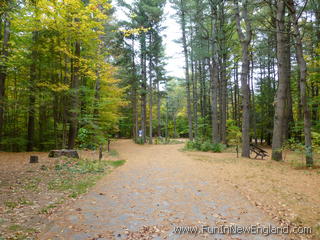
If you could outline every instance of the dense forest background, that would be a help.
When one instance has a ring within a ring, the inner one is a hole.
[[[320,142],[319,101],[320,61],[320,1],[269,0],[239,1],[212,0],[136,0],[131,3],[119,0],[117,4],[103,0],[6,0],[0,2],[0,148],[6,151],[43,151],[55,148],[94,148],[106,142],[109,137],[129,137],[140,143],[155,143],[171,138],[188,137],[193,143],[208,144],[242,145],[242,156],[249,157],[251,142],[272,146],[272,159],[282,160],[282,150],[287,147],[304,151],[307,165],[312,166],[314,153],[318,150]],[[181,29],[181,35],[176,37],[183,49],[185,68],[185,79],[178,79],[170,76],[165,72],[166,59],[163,40],[164,9],[169,6],[176,10],[175,18]],[[114,11],[119,7],[126,10],[128,20],[118,19]]]

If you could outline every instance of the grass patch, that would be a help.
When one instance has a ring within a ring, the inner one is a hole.
[[[26,199],[27,198],[22,197],[18,199],[18,200],[19,205],[32,205],[35,204],[31,201]]]
[[[12,209],[17,208],[15,207],[26,205],[33,205],[33,202],[28,200],[23,197],[22,197],[17,200],[19,201],[8,201],[4,202],[4,204],[7,208]]]
[[[61,200],[54,203],[48,204],[48,205],[44,207],[39,210],[39,214],[48,214],[55,208],[60,204],[64,203],[64,199],[61,199]]]
[[[14,225],[12,225],[7,228],[11,231],[21,231],[25,229],[20,225],[16,224]]]
[[[110,163],[109,164],[113,167],[118,167],[123,165],[126,161],[124,160],[118,160],[116,161],[110,161]]]
[[[41,181],[41,178],[36,177],[34,178],[33,178],[28,181],[27,182],[24,186],[24,189],[27,190],[34,191],[35,193],[38,189],[38,186]]]
[[[90,187],[92,187],[100,177],[100,176],[90,175],[92,176],[87,176],[82,179],[72,177],[58,178],[48,183],[48,189],[51,190],[61,191],[65,191],[69,192],[68,196],[74,198],[75,198],[81,194],[86,193]]]
[[[12,209],[16,208],[19,204],[18,203],[18,202],[11,201],[8,201],[4,202],[4,204],[7,208]]]
[[[64,191],[68,193],[68,197],[75,198],[82,194],[87,192],[89,188],[96,184],[97,180],[101,178],[108,168],[113,167],[118,167],[124,164],[126,160],[110,161],[103,161],[83,159],[78,160],[72,159],[68,159],[60,161],[55,164],[54,169],[59,173],[59,177],[56,178],[48,182],[48,189],[56,191]],[[42,211],[46,212],[46,208]]]
[[[53,203],[54,204],[50,204],[45,207],[41,208],[39,211],[40,214],[47,214],[51,212],[51,210],[57,207],[57,204]]]

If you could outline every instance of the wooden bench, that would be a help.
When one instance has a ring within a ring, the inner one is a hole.
[[[256,160],[259,155],[263,161],[263,159],[264,157],[269,156],[267,152],[261,148],[254,144],[250,144],[250,151],[255,153],[256,154],[255,158]]]

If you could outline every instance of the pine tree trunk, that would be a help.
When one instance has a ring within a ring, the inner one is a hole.
[[[251,25],[247,15],[247,1],[245,0],[243,1],[242,12],[242,18],[245,22],[246,30],[245,35],[241,28],[241,22],[239,6],[237,1],[235,0],[236,10],[236,22],[238,35],[241,43],[242,53],[242,58],[241,81],[242,103],[242,108],[243,112],[242,119],[242,157],[250,157],[250,91],[248,81],[250,64],[249,53],[249,47],[251,39]]]
[[[191,101],[190,85],[189,68],[188,52],[187,48],[186,29],[186,25],[184,0],[180,0],[181,8],[181,21],[182,35],[183,49],[185,61],[185,71],[187,98],[187,105],[188,125],[188,130],[189,140],[193,140],[192,118]]]
[[[160,87],[159,80],[157,80],[157,133],[158,137],[161,137],[161,100]]]
[[[287,95],[288,81],[288,63],[287,59],[288,53],[287,53],[289,45],[287,33],[285,31],[285,4],[284,0],[279,0],[277,3],[276,26],[277,48],[278,70],[278,87],[275,100],[275,105],[274,124],[272,142],[272,159],[278,161],[282,160],[283,129],[283,122],[285,119],[285,111]]]
[[[132,73],[133,77],[131,85],[132,87],[132,101],[133,117],[132,115],[133,123],[133,137],[135,141],[137,141],[138,133],[138,111],[137,106],[138,108],[137,99],[137,84],[136,82],[137,80],[135,76],[136,76],[136,72],[135,55],[135,49],[134,38],[132,38],[132,60],[131,58],[132,64]]]
[[[147,98],[147,85],[146,66],[146,38],[145,33],[142,33],[140,41],[141,47],[141,55],[140,59],[141,63],[141,74],[142,78],[141,87],[141,121],[142,139],[143,143],[146,143],[146,120],[147,112],[146,114]]]
[[[256,124],[257,126],[256,117],[255,100],[255,95],[253,81],[254,81],[253,77],[254,71],[254,66],[253,57],[251,54],[251,70],[250,79],[251,89],[252,109],[252,120],[254,132],[254,136],[255,144],[257,144],[258,138],[257,133],[257,129]]]
[[[311,134],[311,116],[310,111],[308,105],[307,89],[306,85],[307,75],[307,68],[305,59],[303,53],[303,47],[302,43],[301,36],[298,24],[298,19],[293,1],[289,1],[289,8],[293,21],[293,26],[295,42],[296,52],[296,56],[298,64],[300,76],[300,88],[301,102],[304,119],[304,127],[305,147],[306,165],[310,168],[313,164],[312,139]]]
[[[152,123],[153,119],[152,111],[153,103],[153,94],[152,87],[153,89],[152,72],[152,56],[150,56],[149,61],[149,144],[152,144],[153,142],[153,138],[152,140],[153,134],[153,127]],[[150,32],[149,39],[149,44],[151,47],[152,43],[152,35]]]
[[[0,139],[4,134],[4,121],[5,101],[5,84],[7,76],[7,66],[4,64],[0,64]],[[8,56],[8,47],[10,36],[10,22],[8,18],[6,13],[4,13],[2,17],[3,25],[3,34],[2,32],[0,33],[2,44],[2,49],[0,49],[0,58],[4,60],[5,63]]]
[[[216,62],[213,58],[212,61],[210,69],[211,80],[212,100],[211,104],[212,118],[212,141],[215,145],[216,144],[220,142],[219,134],[218,121],[218,108],[217,104],[218,98],[218,67]]]
[[[224,53],[223,56],[223,61],[221,67],[221,90],[222,94],[221,105],[221,131],[221,142],[225,144],[226,144],[226,130],[227,112],[227,95],[228,97],[227,90],[227,78],[226,65],[227,57]]]

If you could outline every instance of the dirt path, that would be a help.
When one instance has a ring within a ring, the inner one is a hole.
[[[205,239],[277,239],[274,235],[267,237],[260,235],[243,235],[179,234],[173,233],[174,227],[183,226],[198,226],[207,225],[212,226],[227,225],[232,223],[243,226],[248,226],[254,224],[260,224],[264,225],[273,224],[272,220],[251,204],[233,188],[214,178],[205,164],[200,161],[194,161],[184,153],[179,151],[182,145],[158,145],[152,146],[146,145],[142,146],[134,144],[131,140],[122,140],[115,143],[112,147],[117,150],[122,158],[127,160],[126,164],[105,177],[89,192],[53,220],[47,227],[47,231],[40,236],[41,239]]]

